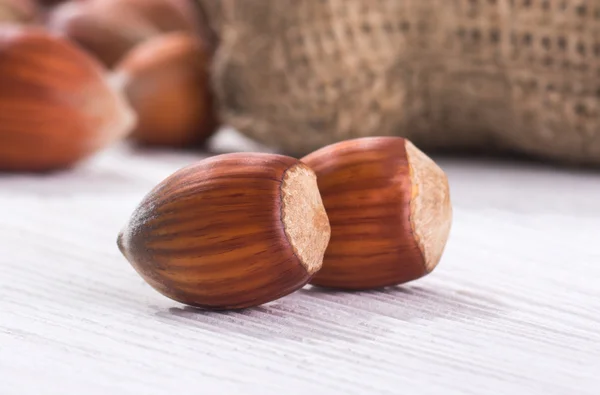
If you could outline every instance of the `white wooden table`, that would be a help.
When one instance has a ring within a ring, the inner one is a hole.
[[[205,312],[187,308],[159,295],[143,282],[117,250],[115,236],[143,195],[162,178],[203,155],[162,152],[138,152],[124,146],[111,149],[71,172],[47,176],[0,176],[0,394],[112,394],[275,394],[539,394],[600,395],[600,173],[582,173],[526,164],[439,159],[449,176],[456,216],[445,256],[433,274],[410,285],[371,292],[346,293],[307,288],[263,307],[239,312]],[[237,147],[227,133],[216,138],[215,148]]]

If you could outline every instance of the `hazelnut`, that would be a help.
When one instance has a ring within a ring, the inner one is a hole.
[[[0,0],[0,23],[8,22],[13,23],[29,23],[35,21],[38,17],[38,12],[37,5],[31,0]]]
[[[318,179],[318,184],[331,225],[332,236],[324,258],[323,267],[312,280],[311,284],[327,287],[358,290],[396,285],[420,278],[433,270],[441,258],[451,227],[452,211],[446,175],[432,160],[407,140],[397,137],[375,137],[351,140],[327,146],[303,158],[302,161],[314,170]]]
[[[166,32],[181,31],[195,32],[199,31],[199,22],[193,18],[196,14],[188,2],[180,3],[173,0],[91,0],[77,2],[73,1],[57,6],[49,15],[47,24],[51,31],[64,34],[95,55],[108,67],[112,67],[133,47],[150,38]]]
[[[47,7],[54,6],[60,3],[67,1],[68,0],[37,0],[38,3],[43,6]],[[88,1],[86,0],[73,0],[76,1]]]
[[[330,236],[330,227],[317,186],[314,172],[298,160],[280,155],[256,153],[236,153],[211,157],[177,172],[162,182],[145,197],[118,238],[119,248],[139,274],[153,287],[167,297],[189,305],[214,309],[230,309],[256,306],[282,297],[302,287],[321,266],[324,252]]]
[[[198,19],[196,18],[197,12],[194,6],[192,5],[193,1],[187,0],[94,0],[97,1],[103,1],[107,3],[118,3],[124,6],[135,10],[143,17],[150,22],[162,32],[186,31],[192,33],[198,31]]]
[[[160,33],[159,29],[133,9],[116,2],[106,3],[102,1],[95,1],[91,0],[87,2],[67,2],[59,5],[50,12],[47,19],[47,27],[51,32],[64,35],[98,58],[106,67],[113,67],[131,48],[147,39]]]
[[[84,52],[62,39],[55,37],[40,29],[12,25],[0,28],[0,170],[41,171],[67,167],[81,160],[125,135],[134,126],[135,116],[122,96],[107,84],[102,67]]]
[[[198,38],[187,33],[177,32],[158,37],[141,44],[128,54],[115,69],[115,78],[122,83],[125,92],[139,119],[138,125],[131,137],[140,144],[180,147],[201,144],[215,132],[218,126],[217,119],[210,90],[209,71],[209,55],[207,49]]]

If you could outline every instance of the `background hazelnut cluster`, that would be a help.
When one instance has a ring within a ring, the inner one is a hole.
[[[300,159],[269,153],[236,153],[211,157],[174,173],[146,195],[118,237],[118,246],[125,257],[149,284],[166,296],[189,305],[217,309],[248,308],[288,295],[306,284],[348,290],[372,289],[413,281],[430,273],[438,265],[450,231],[452,211],[446,174],[413,144],[401,137],[366,137],[321,147]],[[111,144],[126,138],[137,144],[176,147],[200,146],[219,128],[219,122],[209,76],[215,45],[196,3],[190,0],[74,0],[68,1],[0,0],[0,171],[48,171],[67,168]]]
[[[187,147],[201,144],[219,127],[209,87],[209,69],[212,47],[194,3],[186,0],[73,0],[69,1],[29,0],[0,0],[0,171],[47,171],[69,167],[119,139],[128,138],[138,144],[177,147]]]

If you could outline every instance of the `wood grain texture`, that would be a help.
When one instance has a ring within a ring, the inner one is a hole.
[[[350,293],[330,292],[310,287],[264,307],[237,312],[197,312],[159,295],[139,277],[115,247],[115,234],[148,190],[174,171],[202,156],[147,151],[139,153],[120,146],[72,172],[38,177],[0,176],[0,390],[3,395],[125,394],[130,395],[194,394],[253,395],[360,394],[479,395],[484,394],[597,395],[600,384],[600,292],[599,287],[600,175],[520,164],[442,159],[438,161],[449,176],[455,212],[453,230],[441,263],[432,274],[412,284],[375,291]],[[217,147],[240,147],[221,134],[214,142]]]

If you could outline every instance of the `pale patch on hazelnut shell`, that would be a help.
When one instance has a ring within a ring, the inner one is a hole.
[[[282,202],[282,220],[286,236],[297,258],[307,271],[309,275],[316,273],[321,267],[325,251],[329,242],[331,231],[329,221],[317,185],[316,174],[305,165],[296,165],[286,171],[281,188]]]
[[[453,214],[447,177],[441,168],[431,159],[420,150],[407,140],[405,144],[406,152],[410,169],[410,174],[412,186],[412,195],[410,207],[410,221],[414,236],[423,255],[427,271],[431,272],[441,259],[450,231]]]

